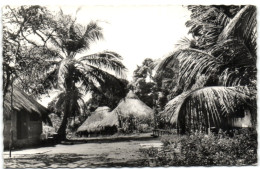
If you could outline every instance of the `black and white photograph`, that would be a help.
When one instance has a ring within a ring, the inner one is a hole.
[[[2,70],[2,109],[1,113],[2,168],[86,168],[165,167],[258,166],[257,75],[257,6],[248,2],[244,4],[191,4],[150,3],[143,4],[127,3],[101,3],[63,4],[61,0],[59,4],[5,4],[1,6]]]

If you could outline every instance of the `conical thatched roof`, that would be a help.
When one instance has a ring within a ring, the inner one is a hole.
[[[130,91],[124,99],[122,99],[118,105],[113,111],[114,112],[119,115],[119,116],[124,117],[132,116],[140,118],[148,118],[153,119],[153,117],[154,111],[144,103],[131,91]]]
[[[78,128],[77,132],[85,131],[92,132],[99,131],[103,129],[103,127],[108,126],[118,126],[118,117],[115,113],[111,112],[109,107],[103,106],[105,107],[98,107],[92,114],[92,115],[88,117],[84,123]]]
[[[43,121],[48,124],[51,125],[52,125],[51,121],[48,116],[49,112],[49,110],[40,104],[38,102],[16,87],[14,85],[13,92],[13,107],[17,112],[18,113],[21,111],[26,111],[29,113],[36,113],[41,116]],[[8,118],[11,114],[11,92],[8,92],[5,97],[3,106],[4,108],[4,117]]]

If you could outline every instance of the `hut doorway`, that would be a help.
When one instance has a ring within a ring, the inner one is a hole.
[[[18,112],[17,115],[17,139],[27,139],[28,137],[28,122],[27,124],[28,114],[25,112]]]

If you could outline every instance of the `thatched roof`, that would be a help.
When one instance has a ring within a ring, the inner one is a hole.
[[[44,122],[50,125],[52,125],[51,121],[48,116],[49,112],[49,110],[40,104],[38,102],[16,87],[14,85],[13,92],[13,106],[14,110],[19,113],[21,111],[26,111],[29,113],[36,113],[41,117]],[[4,117],[10,117],[11,113],[11,92],[8,92],[5,97],[3,106],[4,108]]]
[[[122,117],[126,117],[133,116],[139,118],[148,118],[153,119],[153,117],[154,111],[144,103],[131,91],[130,91],[124,99],[122,99],[118,105],[113,111],[114,112],[120,116]]]
[[[118,126],[118,117],[115,113],[111,112],[109,107],[103,106],[105,107],[99,107],[93,112],[91,116],[89,116],[83,124],[78,128],[77,132],[86,131],[90,132],[94,132],[102,130],[105,126]]]

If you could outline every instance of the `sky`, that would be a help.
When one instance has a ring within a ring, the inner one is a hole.
[[[83,25],[87,25],[91,21],[98,21],[99,25],[103,28],[104,39],[93,43],[89,50],[79,55],[83,55],[90,54],[106,50],[113,51],[119,54],[123,57],[123,63],[127,68],[128,70],[126,74],[129,81],[132,80],[133,71],[137,68],[137,65],[141,65],[143,60],[146,58],[158,59],[167,55],[174,50],[174,46],[179,40],[187,35],[188,30],[185,26],[185,22],[189,19],[190,12],[184,6],[176,5],[131,5],[120,5],[114,6],[110,5],[102,6],[74,6],[70,5],[68,6],[47,6],[52,11],[57,11],[60,7],[65,14],[71,14],[72,16],[77,17],[77,22]],[[77,9],[81,9],[76,13]]]

